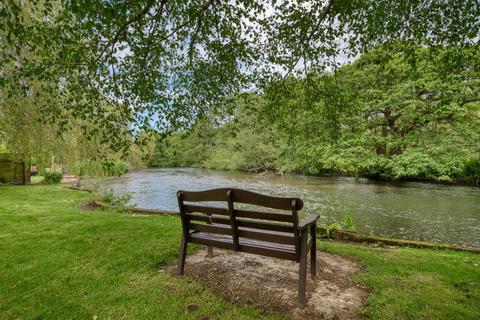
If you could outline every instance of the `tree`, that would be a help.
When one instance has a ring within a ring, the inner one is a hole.
[[[45,99],[35,107],[41,108],[45,118],[60,122],[60,128],[66,130],[73,118],[88,120],[108,135],[106,142],[116,149],[123,149],[130,139],[125,139],[113,118],[129,123],[128,132],[131,136],[141,129],[147,129],[154,125],[163,130],[188,126],[198,116],[223,104],[225,98],[241,90],[260,88],[266,82],[293,74],[303,73],[307,80],[312,71],[336,68],[338,55],[352,56],[393,39],[408,40],[415,46],[466,45],[479,40],[479,3],[473,0],[434,0],[396,1],[378,0],[278,1],[249,0],[245,1],[177,0],[112,1],[102,0],[56,1],[38,0],[25,7],[23,0],[4,0],[0,6],[0,14],[3,18],[0,24],[0,55],[2,96],[28,95],[33,83],[41,83],[43,94],[53,99]],[[116,106],[114,112],[104,106]]]
[[[406,178],[449,179],[463,174],[464,161],[476,154],[480,140],[480,81],[480,47],[476,45],[463,48],[447,47],[440,49],[418,48],[410,54],[405,54],[402,47],[409,43],[394,42],[371,50],[351,64],[339,68],[335,74],[311,75],[312,85],[306,88],[299,79],[292,78],[286,83],[273,83],[274,88],[279,86],[285,88],[279,96],[277,87],[266,93],[270,102],[264,114],[269,116],[269,121],[295,145],[288,153],[286,169],[296,168],[311,173],[337,171],[366,176],[382,176],[390,178]],[[462,60],[450,59],[455,53],[463,56]],[[313,86],[315,95],[308,91]],[[332,100],[332,93],[338,96]]]

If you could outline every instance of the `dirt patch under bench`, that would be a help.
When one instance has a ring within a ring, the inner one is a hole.
[[[311,279],[308,272],[307,285],[307,306],[302,309],[297,306],[298,263],[290,261],[237,252],[214,249],[214,257],[206,258],[206,248],[187,256],[185,271],[186,277],[192,277],[228,300],[238,305],[247,304],[259,309],[264,313],[280,313],[288,315],[292,319],[356,319],[361,318],[359,312],[367,293],[366,289],[352,282],[352,275],[360,271],[360,267],[357,263],[339,256],[319,251],[317,253],[317,276],[315,280]],[[177,267],[169,267],[170,271],[174,273]]]

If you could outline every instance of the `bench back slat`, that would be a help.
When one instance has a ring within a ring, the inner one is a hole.
[[[232,235],[232,231],[230,227],[225,227],[216,225],[208,224],[204,224],[190,223],[189,225],[189,229],[191,230],[209,233],[227,235]]]
[[[254,219],[267,220],[273,221],[288,222],[292,223],[294,222],[294,218],[292,214],[271,213],[267,212],[263,212],[248,210],[235,210],[235,213],[236,211],[238,217]]]
[[[277,231],[290,233],[294,233],[294,229],[292,224],[282,223],[267,222],[255,220],[239,219],[237,219],[237,222],[240,227],[247,227],[265,230]]]
[[[303,203],[301,199],[295,198],[274,197],[260,194],[253,192],[240,189],[230,188],[219,188],[210,190],[193,192],[191,191],[181,191],[183,194],[183,201],[192,202],[217,202],[215,201],[227,202],[228,200],[227,192],[232,190],[232,201],[240,203],[255,205],[276,209],[285,210],[291,210],[291,203],[294,198],[296,200],[296,210],[301,210],[303,206]]]
[[[299,249],[298,243],[299,236],[297,227],[298,223],[297,211],[303,207],[303,202],[297,198],[289,198],[273,197],[234,188],[221,188],[217,189],[195,192],[181,191],[177,193],[182,221],[184,225],[184,232],[201,232],[214,235],[230,236],[219,240],[204,238],[195,242],[202,241],[206,244],[210,243],[215,246],[230,247],[236,251],[263,252],[267,255],[275,254],[292,258],[292,252],[288,253],[284,246],[295,246],[294,256],[298,259]],[[288,210],[290,213],[267,212],[245,209],[236,209],[234,205],[239,203],[280,210]],[[222,202],[226,207],[222,208],[195,204],[199,202]],[[270,247],[262,248],[261,243],[270,243]],[[276,250],[285,251],[281,253],[271,253]]]
[[[230,225],[230,218],[225,217],[221,216],[209,216],[204,214],[200,214],[190,213],[185,216],[187,217],[189,221],[200,221],[209,223]]]
[[[294,199],[297,201],[297,205],[296,209],[299,210],[303,207],[303,203],[301,199],[296,198],[292,198],[274,197],[260,194],[244,190],[238,189],[233,189],[233,201],[235,202],[254,205],[266,207],[274,209],[287,210],[291,210],[291,204]]]
[[[214,189],[202,191],[194,191],[196,192],[188,191],[178,191],[183,193],[183,201],[194,202],[214,202],[216,201],[227,202],[227,196],[226,192],[231,189],[220,188],[218,189]]]
[[[212,207],[202,206],[192,205],[188,205],[184,204],[184,207],[187,213],[201,213],[213,215],[222,215],[229,216],[228,209],[222,208]]]

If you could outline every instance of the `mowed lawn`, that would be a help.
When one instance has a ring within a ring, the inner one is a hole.
[[[259,319],[279,319],[282,315],[262,316],[253,308],[232,305],[188,277],[175,277],[158,267],[175,263],[180,237],[180,221],[173,217],[136,216],[108,211],[82,211],[77,204],[87,201],[92,195],[58,186],[33,185],[29,186],[0,186],[0,319]],[[480,319],[480,255],[442,250],[372,248],[356,245],[319,241],[319,248],[354,258],[364,266],[364,271],[355,277],[355,281],[369,288],[370,294],[362,313],[366,318],[383,319]]]

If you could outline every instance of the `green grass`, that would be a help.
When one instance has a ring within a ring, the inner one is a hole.
[[[29,183],[33,184],[36,184],[41,183],[44,179],[44,177],[42,176],[37,175],[35,176],[31,176],[31,182]]]
[[[180,222],[174,217],[143,217],[100,211],[88,212],[79,210],[75,205],[91,197],[87,193],[67,189],[60,186],[38,185],[34,186],[0,187],[0,319],[92,319],[95,315],[99,319],[199,319],[206,316],[210,319],[246,319],[259,317],[256,311],[247,307],[237,307],[225,301],[200,285],[185,278],[174,277],[167,272],[159,272],[157,266],[174,262],[178,250],[180,235]],[[186,307],[192,304],[198,305],[198,309],[190,313]]]
[[[368,318],[377,319],[480,319],[480,255],[472,253],[458,252],[445,250],[402,248],[398,249],[368,248],[362,246],[321,241],[318,249],[354,258],[364,266],[364,271],[355,277],[356,281],[370,289],[370,294],[363,312]]]
[[[176,260],[180,234],[180,221],[172,217],[135,216],[105,211],[83,211],[77,208],[78,203],[88,200],[91,195],[57,186],[36,185],[32,186],[0,186],[0,319],[94,319],[180,319],[256,319],[262,317],[252,308],[232,305],[188,277],[175,277],[166,272],[158,272],[158,265],[172,264]],[[354,279],[371,290],[364,312],[367,317],[375,319],[476,319],[480,313],[480,255],[441,250],[407,249],[384,249],[320,241],[319,248],[357,259],[364,265],[364,271]],[[194,304],[199,308],[192,312],[188,312],[188,306]],[[273,315],[268,319],[281,318]]]

